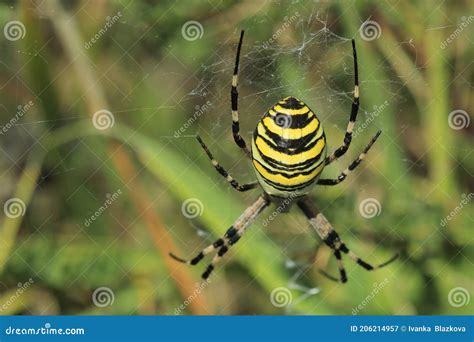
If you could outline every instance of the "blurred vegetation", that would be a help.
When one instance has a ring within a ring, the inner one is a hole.
[[[459,307],[450,305],[449,292],[458,286],[473,294],[473,202],[463,206],[446,225],[441,223],[474,189],[473,124],[455,131],[448,123],[448,114],[457,109],[473,115],[473,22],[442,48],[442,44],[474,12],[470,1],[432,3],[408,1],[398,3],[369,1],[345,2],[281,1],[48,1],[7,1],[0,4],[2,26],[15,19],[23,23],[27,33],[19,40],[1,39],[0,90],[0,123],[4,128],[30,100],[34,105],[0,137],[1,204],[18,197],[25,205],[24,215],[2,215],[0,230],[0,314],[172,314],[185,302],[184,314],[349,314],[364,301],[360,314],[471,314],[474,300]],[[353,250],[376,264],[399,250],[401,259],[381,271],[369,273],[346,261],[350,281],[342,286],[321,276],[318,267],[336,274],[336,265],[329,250],[318,242],[304,217],[295,209],[263,227],[262,222],[274,209],[267,209],[216,270],[209,284],[196,296],[197,283],[205,265],[193,268],[173,262],[167,252],[191,256],[224,231],[256,197],[258,192],[236,193],[214,170],[193,137],[199,131],[221,163],[242,182],[255,178],[251,167],[231,139],[229,88],[239,29],[247,29],[242,56],[239,104],[244,135],[248,139],[261,114],[279,98],[292,94],[303,98],[323,120],[331,149],[341,143],[350,108],[352,80],[350,37],[357,41],[361,82],[361,108],[357,124],[368,123],[357,135],[347,155],[324,171],[326,177],[335,176],[355,157],[379,127],[384,133],[361,167],[337,187],[315,188],[311,196]],[[370,196],[381,202],[381,214],[369,220],[359,215],[359,203]],[[270,294],[277,287],[291,288],[292,304],[285,309],[271,305]],[[93,114],[105,108],[114,114],[114,127],[98,131],[92,123]],[[110,287],[115,297],[113,304],[102,308],[92,304],[93,291],[100,287]],[[182,203],[192,197],[203,203],[202,215],[190,220],[182,214]],[[380,24],[380,37],[369,41],[362,39],[358,28],[368,19]],[[182,26],[193,19],[204,27],[201,39],[183,39]],[[84,223],[119,189],[122,193],[90,226]],[[118,12],[121,16],[88,48],[84,47]],[[178,139],[173,135],[191,118],[192,123]],[[32,278],[33,284],[17,295],[18,286]],[[212,104],[200,115],[194,113],[208,101]],[[387,100],[388,105],[374,117],[373,111]],[[367,297],[383,282],[381,290],[367,301]],[[261,47],[274,36],[270,49]],[[319,288],[319,293],[310,295],[311,288]]]

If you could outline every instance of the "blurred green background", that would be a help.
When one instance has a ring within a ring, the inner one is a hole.
[[[473,144],[473,7],[470,1],[178,1],[1,1],[0,21],[4,29],[0,41],[0,177],[1,222],[0,231],[0,314],[469,314],[473,308]],[[337,187],[316,187],[310,195],[353,251],[376,265],[398,251],[402,258],[384,269],[369,273],[345,259],[349,280],[345,285],[330,281],[317,272],[320,268],[337,275],[337,267],[329,249],[321,244],[297,207],[263,225],[276,208],[268,208],[217,268],[208,284],[198,285],[207,260],[195,268],[171,261],[167,252],[189,257],[221,235],[258,195],[258,190],[238,194],[217,174],[193,136],[199,132],[217,158],[240,182],[255,180],[253,168],[232,141],[229,92],[236,45],[241,28],[247,30],[241,57],[239,106],[243,136],[248,140],[262,113],[281,98],[292,95],[303,99],[324,122],[330,150],[341,145],[350,110],[353,86],[353,74],[350,38],[355,38],[359,56],[361,103],[355,137],[348,154],[325,170],[323,178],[336,177],[359,153],[379,127],[384,132],[362,165]]]

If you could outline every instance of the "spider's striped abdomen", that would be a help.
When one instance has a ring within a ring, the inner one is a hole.
[[[326,156],[326,141],[324,131],[320,122],[314,113],[301,101],[293,97],[287,97],[269,109],[258,123],[253,136],[252,145],[252,153],[253,163],[259,182],[268,194],[280,197],[297,196],[307,194],[312,186],[318,178],[324,166],[324,160]]]

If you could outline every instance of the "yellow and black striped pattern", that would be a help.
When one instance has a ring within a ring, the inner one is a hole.
[[[267,193],[274,196],[283,197],[297,196],[307,194],[318,178],[325,165],[324,161],[326,156],[326,140],[323,128],[319,120],[309,107],[301,101],[293,97],[287,97],[270,108],[259,122],[254,133],[252,143],[252,160],[259,182]]]

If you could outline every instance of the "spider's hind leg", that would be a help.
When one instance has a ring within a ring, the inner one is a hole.
[[[181,258],[170,252],[169,255],[175,260],[179,262],[184,263],[191,265],[195,265],[199,263],[206,255],[223,246],[224,246],[225,242],[223,238],[219,238],[211,244],[209,245],[198,253],[194,258],[190,259],[185,259]],[[228,230],[230,230],[234,227],[232,227]]]
[[[190,259],[185,259],[181,258],[170,252],[169,255],[176,261],[190,265],[196,265],[207,255],[211,253],[216,250],[218,250],[218,254],[225,254],[227,251],[227,246],[228,242],[231,245],[237,241],[240,237],[241,233],[232,225],[227,231],[223,237],[216,240],[198,253],[196,256]]]
[[[386,266],[394,261],[399,257],[398,253],[397,253],[391,257],[391,258],[384,262],[378,265],[374,266],[366,262],[355,254],[355,253],[348,249],[346,245],[341,241],[341,243],[340,250],[344,253],[348,255],[352,260],[365,269],[369,271],[375,270]]]
[[[386,266],[398,258],[398,253],[384,263],[374,266],[366,262],[349,249],[342,240],[323,214],[318,211],[310,202],[307,197],[297,202],[299,207],[304,213],[309,220],[311,225],[327,246],[328,245],[332,250],[337,260],[340,276],[340,280],[343,284],[347,281],[347,277],[342,260],[341,252],[347,255],[356,263],[365,269],[371,271]],[[337,281],[337,279],[324,272],[321,272],[329,278]]]
[[[261,195],[253,204],[246,209],[236,221],[227,231],[223,238],[219,238],[212,244],[206,247],[193,258],[188,260],[178,257],[171,253],[168,254],[177,261],[191,265],[196,265],[208,254],[216,250],[217,250],[217,254],[213,258],[211,262],[207,267],[205,271],[202,275],[202,278],[206,280],[210,275],[214,269],[216,264],[218,263],[227,252],[231,246],[237,242],[261,211],[269,205],[270,201],[266,195]]]

